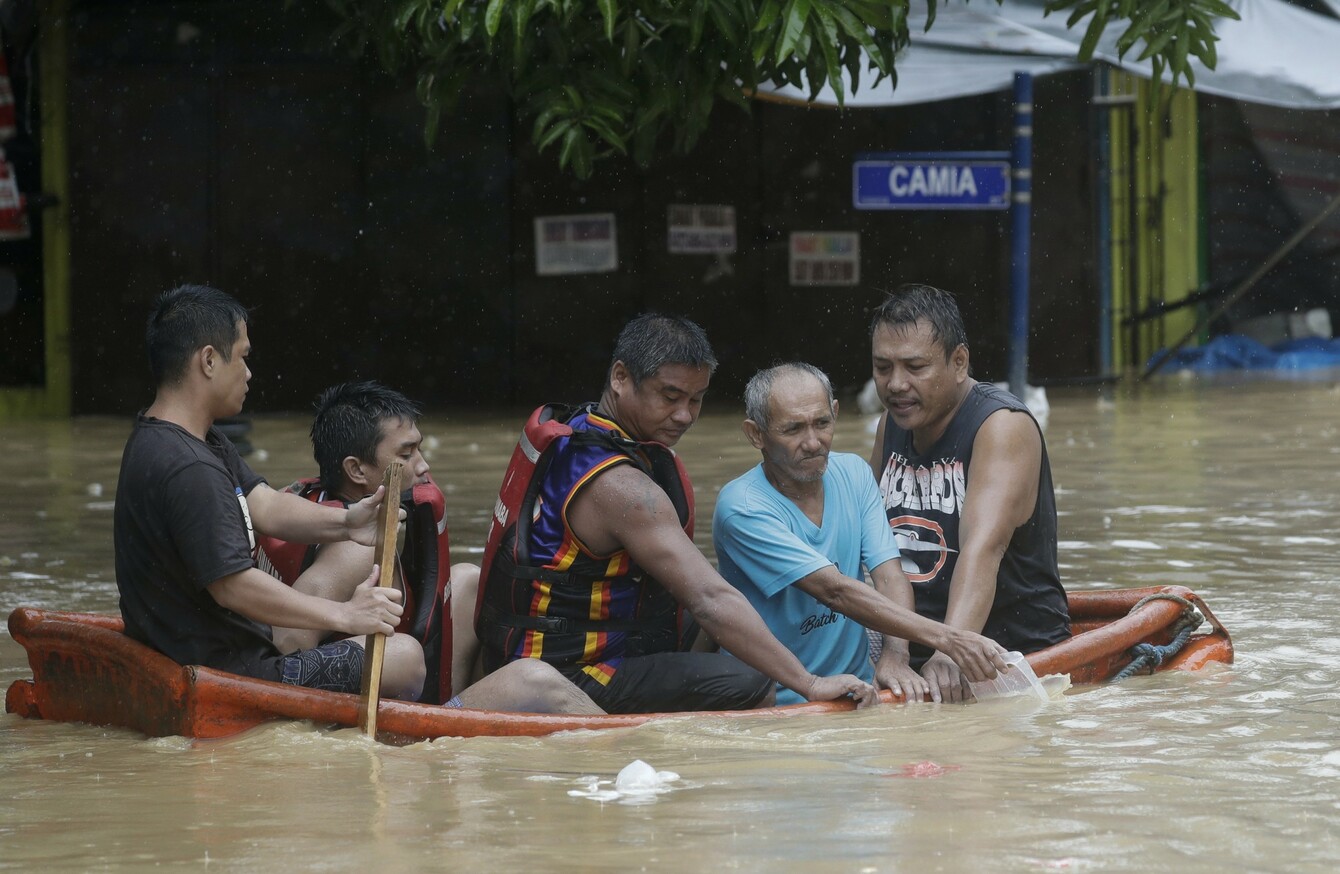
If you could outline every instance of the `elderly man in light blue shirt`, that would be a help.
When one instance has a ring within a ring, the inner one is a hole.
[[[913,639],[948,654],[971,680],[988,679],[1005,667],[1000,646],[985,637],[920,617],[914,612],[912,589],[898,562],[899,554],[866,460],[856,455],[830,452],[837,410],[828,376],[812,365],[791,362],[758,372],[746,388],[745,435],[761,453],[763,462],[723,488],[714,513],[713,534],[721,575],[744,594],[775,634],[810,671],[818,674],[853,673],[911,701],[938,692],[909,666],[908,639]],[[884,636],[878,663],[871,663],[867,627]],[[797,703],[802,699],[779,687],[777,703]],[[869,570],[873,586],[864,581],[863,566]]]

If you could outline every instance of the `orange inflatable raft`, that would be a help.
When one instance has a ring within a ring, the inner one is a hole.
[[[329,726],[355,726],[358,721],[359,698],[355,695],[319,691],[242,677],[199,666],[182,666],[124,635],[119,617],[21,607],[9,615],[9,632],[27,651],[34,678],[15,681],[6,692],[6,709],[23,717],[124,727],[152,736],[223,737],[274,719],[306,720]],[[1073,637],[1027,657],[1037,675],[1068,674],[1074,684],[1094,684],[1134,673],[1173,670],[1196,670],[1211,662],[1232,663],[1231,637],[1200,598],[1187,588],[1171,586],[1137,589],[1073,592],[1069,595]],[[448,736],[538,736],[565,730],[628,727],[673,714],[566,716],[459,709],[383,699],[377,717],[379,739],[397,744]],[[748,711],[712,712],[710,716],[755,719],[851,710],[854,703],[844,700]]]

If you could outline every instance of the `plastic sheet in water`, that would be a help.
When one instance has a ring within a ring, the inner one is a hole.
[[[1340,340],[1313,337],[1288,340],[1269,347],[1247,336],[1229,334],[1215,337],[1202,347],[1178,350],[1164,366],[1166,372],[1182,370],[1205,373],[1241,370],[1281,370],[1298,371],[1340,366]],[[1150,361],[1157,360],[1167,353],[1161,349]]]
[[[680,781],[680,775],[671,771],[658,771],[639,758],[623,768],[613,781],[593,776],[580,777],[581,788],[569,790],[568,795],[602,802],[619,801],[630,803],[647,803],[656,796],[680,788],[671,785]]]

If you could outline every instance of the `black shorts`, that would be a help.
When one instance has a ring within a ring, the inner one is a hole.
[[[281,683],[328,691],[360,693],[364,663],[364,648],[346,639],[324,644],[314,649],[304,650],[281,657],[278,664]]]
[[[751,709],[762,704],[774,687],[773,681],[732,656],[721,653],[668,652],[622,659],[609,684],[603,684],[577,667],[562,668],[562,672],[608,713],[643,713]]]

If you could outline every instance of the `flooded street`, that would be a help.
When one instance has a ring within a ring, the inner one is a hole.
[[[0,718],[0,870],[369,870],[711,871],[1114,872],[1333,872],[1340,857],[1340,375],[1313,381],[1210,383],[1171,379],[1147,388],[1052,390],[1047,439],[1059,496],[1062,579],[1070,590],[1182,583],[1202,595],[1234,637],[1238,659],[1232,667],[1136,678],[1116,686],[1078,687],[1039,710],[1016,704],[883,707],[861,713],[776,720],[673,719],[632,729],[528,739],[445,739],[397,749],[303,724],[274,724],[225,740],[148,739],[125,730]],[[22,605],[115,613],[111,508],[128,418],[0,425],[0,469],[11,486],[0,509],[0,614]],[[479,560],[490,510],[524,413],[431,415],[423,425],[435,477],[446,493],[455,560]],[[705,416],[679,447],[697,487],[699,544],[710,553],[710,512],[720,487],[759,458],[740,433],[737,403],[709,396]],[[255,419],[250,463],[277,487],[313,471],[304,417]],[[660,795],[603,799],[587,797],[591,776],[608,781],[637,758],[678,775]],[[5,632],[0,634],[0,686],[31,675],[22,650]],[[846,409],[834,448],[869,455],[866,419]]]

